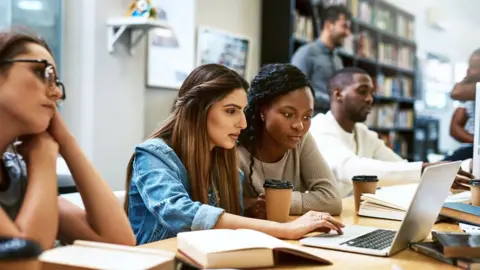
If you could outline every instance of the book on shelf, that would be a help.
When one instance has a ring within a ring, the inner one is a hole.
[[[357,56],[365,58],[372,59],[372,60],[376,58],[375,47],[375,42],[371,35],[372,34],[367,31],[363,31],[358,34],[357,45]]]
[[[397,24],[396,35],[398,35],[398,36],[406,39],[412,41],[414,40],[413,30],[414,25],[413,20],[408,19],[403,16],[397,14]]]
[[[402,46],[399,48],[398,55],[398,61],[395,66],[405,69],[412,70],[414,69],[414,49],[408,46]]]
[[[294,16],[294,29],[293,33],[295,37],[299,40],[302,40],[306,42],[312,41],[314,36],[313,31],[313,23],[312,19],[302,15],[296,10],[295,9]]]
[[[350,55],[354,55],[355,53],[355,49],[354,45],[355,35],[353,34],[351,34],[345,38],[344,41],[342,48],[340,50],[345,53]]]
[[[378,73],[375,80],[376,88],[376,95],[379,96],[390,97],[394,97],[413,98],[413,82],[411,78],[403,76],[393,77],[389,77],[391,76],[385,77],[382,73]]]
[[[443,262],[451,265],[456,266],[462,269],[480,269],[480,259],[473,259],[459,258],[455,259],[451,258],[446,258],[437,244],[433,242],[418,242],[410,244],[410,248],[414,251]]]
[[[177,244],[178,250],[194,261],[196,265],[206,268],[252,268],[273,267],[283,258],[287,257],[299,260],[305,259],[320,265],[330,265],[331,263],[318,255],[318,252],[314,252],[307,248],[291,244],[257,231],[242,229],[235,230],[221,229],[209,230],[179,233],[177,236]]]
[[[56,270],[61,269],[65,270],[96,269],[138,269],[165,270],[174,268],[175,253],[153,249],[141,248],[94,242],[77,240],[71,245],[48,250],[42,253],[39,258],[42,263],[42,270]]]
[[[375,24],[378,28],[386,31],[392,33],[394,33],[394,18],[391,11],[390,10],[378,7],[374,12]]]
[[[473,259],[480,258],[480,235],[476,234],[471,234],[460,232],[438,232],[434,231],[432,234],[432,238],[435,244],[436,243],[443,253],[444,257],[449,258],[466,258]]]
[[[358,215],[362,216],[394,220],[403,220],[403,219],[416,191],[418,184],[408,184],[406,185],[388,187],[383,187],[376,191],[376,194],[364,194],[360,197],[362,201],[359,208]],[[471,191],[463,191],[465,192],[453,193],[451,192],[444,202],[448,203],[450,202],[467,203],[471,201]]]
[[[382,63],[397,66],[397,62],[398,56],[397,46],[395,44],[384,42],[383,41],[378,43],[378,61]]]
[[[373,8],[370,2],[370,1],[363,0],[359,0],[358,7],[358,19],[369,24],[373,23],[372,22],[373,14]]]

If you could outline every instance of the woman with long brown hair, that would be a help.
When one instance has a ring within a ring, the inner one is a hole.
[[[171,115],[161,127],[151,135],[149,139],[136,147],[127,169],[126,198],[125,207],[139,245],[176,236],[178,232],[218,228],[232,229],[243,228],[258,230],[279,238],[297,239],[314,230],[320,229],[341,231],[342,224],[334,220],[330,221],[320,219],[318,213],[311,212],[290,223],[279,223],[242,217],[243,212],[242,189],[243,175],[238,169],[237,158],[235,146],[241,130],[246,129],[246,121],[243,111],[247,103],[246,90],[249,84],[235,72],[223,66],[215,64],[208,64],[197,68],[189,75],[181,87]]]
[[[84,154],[73,136],[66,126],[56,108],[56,103],[65,98],[65,88],[58,78],[55,62],[47,45],[43,40],[32,35],[12,32],[0,32],[0,236],[28,238],[39,242],[44,249],[51,248],[56,238],[68,244],[78,239],[129,245],[135,244],[132,231],[122,207],[106,183],[93,167]],[[56,159],[59,153],[63,156],[71,172],[85,206],[85,211],[57,195]],[[15,141],[21,141],[21,146],[17,148]]]

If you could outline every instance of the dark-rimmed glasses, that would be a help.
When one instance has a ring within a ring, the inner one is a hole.
[[[8,64],[21,62],[22,63],[36,63],[43,64],[44,66],[43,77],[44,81],[48,86],[53,87],[58,87],[62,94],[61,101],[64,101],[66,98],[66,94],[64,85],[58,78],[58,76],[54,66],[46,60],[44,59],[7,59],[9,60],[4,60],[0,62],[0,66],[2,64]]]

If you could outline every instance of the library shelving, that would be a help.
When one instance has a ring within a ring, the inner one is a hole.
[[[414,136],[415,118],[414,106],[416,97],[415,81],[416,75],[416,44],[414,40],[414,28],[415,16],[383,0],[262,0],[262,20],[261,65],[272,63],[285,63],[290,62],[292,56],[299,47],[319,37],[322,22],[320,15],[325,8],[333,4],[342,4],[348,7],[353,16],[351,23],[351,34],[345,41],[343,47],[337,49],[337,53],[342,59],[345,66],[357,66],[367,71],[372,77],[376,86],[375,101],[374,107],[366,122],[368,126],[379,134],[391,148],[407,160],[415,160],[415,140]]]

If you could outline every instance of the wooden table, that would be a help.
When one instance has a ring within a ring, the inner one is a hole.
[[[324,258],[330,261],[334,264],[329,266],[310,265],[306,266],[292,265],[287,266],[283,265],[278,266],[274,269],[329,269],[364,269],[368,270],[375,269],[390,269],[394,270],[409,269],[421,270],[454,269],[458,268],[423,255],[408,249],[400,252],[392,257],[387,258],[364,255],[338,251],[315,248],[309,248]],[[343,210],[342,215],[337,218],[347,225],[352,224],[377,227],[381,228],[398,229],[400,225],[400,221],[395,221],[361,217],[355,214],[354,210],[353,197],[348,197],[343,200]],[[167,250],[177,252],[176,242],[176,238],[169,239],[140,246],[141,247]],[[454,224],[440,223],[434,226],[433,230],[446,231],[460,231],[459,226]],[[297,245],[299,241],[288,241]]]

